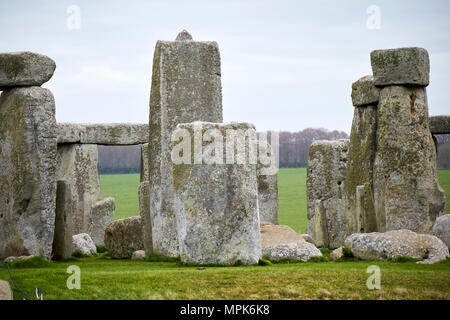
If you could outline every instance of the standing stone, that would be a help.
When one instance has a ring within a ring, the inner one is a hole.
[[[348,235],[351,234],[357,223],[354,219],[354,215],[351,215],[348,210],[348,203],[344,192],[347,168],[347,156],[349,145],[349,139],[342,139],[335,141],[316,141],[312,143],[309,149],[307,168],[307,194],[308,216],[309,221],[306,233],[312,236],[316,245],[334,248],[341,246]]]
[[[141,145],[141,152],[140,171],[140,182],[144,182],[149,180],[149,167],[148,169],[149,161],[149,145],[148,143]]]
[[[91,238],[87,233],[81,233],[83,234],[79,234],[72,236],[72,246],[73,254],[79,252],[85,255],[95,255],[97,254],[97,250],[95,244]]]
[[[274,224],[278,224],[278,196],[277,173],[272,173],[272,170],[266,170],[274,165],[275,158],[274,153],[270,145],[264,141],[258,141],[258,151],[260,156],[262,152],[267,154],[267,160],[271,159],[269,163],[261,163],[261,156],[258,159],[257,171],[258,193],[258,200],[259,214],[261,222],[268,222]]]
[[[15,87],[26,86],[39,86],[48,81],[52,76],[56,67],[55,62],[47,56],[30,52],[14,52],[10,53],[0,53],[0,91]]]
[[[89,224],[91,217],[92,206],[97,202],[101,200],[101,194],[98,170],[98,149],[97,145],[82,144],[64,144],[58,145],[57,170],[57,175],[58,179],[67,181],[72,186],[72,206],[73,230],[74,234],[85,233],[89,233]]]
[[[153,248],[156,253],[166,256],[179,256],[178,243],[175,225],[175,217],[173,211],[173,198],[171,162],[170,155],[171,135],[177,124],[199,121],[222,122],[222,107],[220,57],[218,46],[216,42],[204,42],[192,41],[181,35],[178,41],[158,41],[156,45],[153,62],[153,70],[150,100],[149,143],[149,155],[150,213],[153,231]]]
[[[57,257],[65,259],[71,257],[73,252],[72,247],[73,225],[72,216],[72,197],[71,186],[65,181],[61,180],[57,182],[56,209],[55,226],[55,230],[53,244],[53,254]]]
[[[152,231],[152,224],[150,220],[150,215],[148,214],[150,210],[149,182],[145,181],[140,183],[139,190],[139,200],[140,216],[142,220],[144,249],[147,255],[153,252]]]
[[[428,125],[428,107],[425,89],[420,87],[388,86],[381,89],[377,115],[378,120],[377,139],[377,148],[374,165],[374,201],[378,230],[382,232],[391,230],[408,229],[420,233],[429,233],[437,217],[445,211],[445,195],[438,183],[436,169],[436,152],[433,140]]]
[[[234,145],[232,140],[246,142],[238,137],[234,140],[231,135],[227,137],[227,131],[234,132],[254,132],[254,139],[253,143],[256,150],[256,133],[252,124],[240,123],[224,124],[195,122],[188,124],[180,124],[177,128],[189,133],[188,144],[190,149],[192,136],[195,141],[198,136],[203,137],[203,162],[195,162],[196,156],[181,164],[173,163],[174,208],[181,260],[185,263],[192,264],[221,264],[230,265],[239,261],[245,264],[256,264],[261,257],[261,243],[259,222],[256,168],[256,158],[254,164],[248,159],[237,164],[238,155],[248,155],[250,148],[244,143]],[[212,155],[207,150],[211,151],[211,145],[214,145],[214,161],[205,161],[205,154]],[[199,146],[194,144],[194,148],[189,150],[197,151]],[[182,142],[174,141],[174,149],[177,144]],[[227,157],[223,157],[225,149]],[[188,151],[183,148],[183,154]],[[211,135],[207,139],[208,131]],[[209,144],[206,140],[213,140]]]
[[[444,214],[436,219],[436,221],[432,229],[432,234],[434,235],[443,241],[447,246],[448,247],[450,247],[450,214]]]
[[[131,258],[133,253],[138,250],[143,250],[142,222],[140,217],[135,216],[130,218],[120,219],[112,222],[107,225],[105,232],[105,240],[104,238],[105,247],[112,258]]]
[[[104,246],[104,236],[105,230],[107,225],[114,220],[115,198],[109,197],[97,202],[92,206],[90,215],[89,219],[90,219],[88,227],[88,234],[90,235],[96,246]]]
[[[0,99],[0,231],[0,258],[12,256],[40,254],[44,259],[50,259],[54,234],[56,191],[56,129],[54,97],[49,90],[38,87],[8,89],[2,93]]]
[[[374,208],[372,188],[373,182],[373,166],[375,157],[376,149],[377,111],[377,105],[379,97],[379,92],[374,83],[373,76],[365,76],[352,84],[352,101],[355,108],[350,137],[350,142],[347,160],[347,170],[344,191],[349,204],[349,210],[351,215],[355,215],[354,220],[356,223],[351,231],[356,232],[371,232],[376,231],[377,226]]]

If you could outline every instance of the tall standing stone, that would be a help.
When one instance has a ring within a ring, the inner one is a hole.
[[[258,141],[258,151],[260,156],[258,160],[257,171],[258,193],[258,201],[259,213],[261,222],[268,222],[274,224],[278,224],[278,197],[277,170],[273,170],[276,160],[274,151],[271,146],[265,141]],[[266,163],[262,163],[261,159],[270,160]],[[262,153],[264,154],[262,158]]]
[[[407,229],[420,233],[429,233],[437,217],[445,211],[445,195],[438,183],[436,169],[436,153],[428,122],[428,107],[425,87],[429,82],[429,65],[428,54],[425,49],[417,48],[404,48],[392,50],[379,50],[371,53],[371,60],[375,84],[381,87],[377,115],[378,122],[377,137],[377,149],[374,164],[373,176],[375,209],[377,218],[378,230],[382,232],[392,230]]]
[[[377,111],[377,106],[379,98],[379,90],[375,87],[373,76],[366,76],[353,83],[352,88],[352,101],[355,108],[350,137],[350,142],[347,160],[347,170],[344,191],[348,202],[350,214],[354,214],[358,225],[355,225],[355,232],[372,232],[377,230],[376,220],[373,202],[373,193],[372,189],[373,183],[373,166],[375,157],[376,149]]]
[[[114,221],[115,199],[111,197],[109,197],[102,200],[96,202],[92,205],[89,218],[88,227],[88,234],[90,235],[96,246],[104,246],[104,236],[106,227],[110,222]]]
[[[260,222],[258,212],[258,197],[256,167],[256,160],[253,165],[248,155],[251,149],[248,144],[233,143],[233,135],[227,135],[228,130],[232,132],[243,132],[254,133],[255,139],[252,143],[256,146],[256,133],[253,125],[245,123],[238,123],[226,124],[196,122],[187,124],[180,124],[177,129],[189,132],[189,150],[198,151],[202,146],[196,145],[191,149],[191,138],[197,142],[197,131],[203,138],[203,162],[196,162],[196,155],[189,161],[173,164],[174,203],[173,207],[176,218],[176,226],[180,249],[180,255],[182,262],[190,264],[223,264],[230,265],[239,261],[245,264],[256,264],[261,257]],[[212,155],[207,150],[211,151],[210,145],[214,145],[214,156],[211,162],[205,160],[205,154]],[[248,159],[239,163],[238,158],[243,155]],[[190,153],[183,148],[183,155]],[[237,136],[235,141],[245,136]],[[211,135],[207,139],[208,131]],[[180,142],[175,141],[174,146]]]
[[[88,233],[92,207],[96,202],[101,200],[101,194],[98,170],[98,149],[97,145],[83,144],[64,144],[58,145],[57,160],[57,174],[58,180],[65,180],[71,185],[72,193],[72,204],[73,234]]]
[[[149,143],[149,173],[150,219],[146,220],[152,222],[153,249],[156,253],[167,256],[178,256],[178,246],[173,209],[172,165],[170,155],[171,135],[177,124],[198,121],[222,122],[222,105],[220,59],[219,49],[216,42],[200,42],[191,40],[184,32],[176,41],[158,41],[156,45],[153,62],[153,70],[150,100]]]
[[[55,229],[53,244],[53,254],[57,257],[65,259],[71,257],[73,252],[72,247],[73,226],[72,213],[72,198],[71,185],[65,181],[61,180],[57,182],[56,206]]]
[[[33,255],[38,254],[49,260],[51,254],[54,234],[56,187],[56,150],[57,146],[56,137],[55,105],[53,95],[49,90],[38,87],[28,87],[4,90],[0,98],[0,246],[0,258],[11,256]]]

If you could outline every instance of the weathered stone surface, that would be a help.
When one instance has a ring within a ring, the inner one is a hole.
[[[437,218],[435,223],[432,229],[432,234],[434,235],[443,241],[447,246],[448,247],[450,247],[450,214],[444,214],[444,215]]]
[[[301,236],[305,241],[315,245],[314,239],[308,234],[301,234]]]
[[[9,300],[13,300],[13,295],[9,282],[2,280],[0,280],[0,300],[2,301]]]
[[[149,179],[149,170],[148,166],[149,162],[149,145],[148,143],[141,145],[141,155],[140,174],[140,182],[148,181]]]
[[[193,40],[192,36],[191,35],[188,31],[184,30],[183,30],[177,35],[176,40],[177,41],[184,41]]]
[[[55,109],[53,96],[49,90],[38,87],[29,87],[5,90],[0,97],[0,228],[0,258],[11,256],[39,254],[46,259],[50,259],[54,233],[56,189],[56,132]]]
[[[371,52],[371,62],[375,85],[378,86],[401,85],[408,85],[427,86],[429,83],[429,78],[430,66],[428,52],[422,48],[413,47],[409,48],[404,48],[384,50],[376,50]]]
[[[65,180],[71,185],[72,193],[72,206],[73,234],[85,233],[89,233],[89,224],[91,217],[92,206],[97,202],[101,200],[101,194],[98,171],[98,149],[97,145],[81,144],[65,144],[58,145],[57,160],[57,176],[58,180]]]
[[[262,256],[268,258],[269,260],[276,261],[283,259],[289,259],[306,261],[315,256],[322,256],[322,253],[312,244],[304,240],[304,238],[289,227],[284,225],[262,224],[260,229],[261,233]]]
[[[133,253],[138,250],[142,250],[144,246],[142,234],[142,222],[140,217],[136,216],[130,218],[120,219],[108,224],[105,231],[105,240],[104,238],[105,247],[112,258],[131,258]]]
[[[96,246],[104,246],[104,238],[105,230],[107,225],[114,220],[115,198],[109,197],[104,199],[93,204],[91,209],[90,218],[89,216],[88,234],[90,235]]]
[[[131,259],[134,260],[141,260],[145,259],[145,251],[143,250],[138,250],[134,252],[133,253]]]
[[[352,102],[355,107],[370,105],[376,105],[379,100],[379,90],[374,84],[374,80],[373,76],[369,75],[361,78],[357,81],[352,84],[352,91],[351,95],[352,99]]]
[[[56,67],[55,62],[47,56],[40,54],[24,51],[26,52],[0,53],[0,91],[15,87],[28,86],[39,86],[48,81],[52,76]]]
[[[97,250],[94,242],[91,238],[87,233],[83,233],[75,235],[72,238],[72,247],[73,253],[80,252],[83,254],[88,255],[93,255],[97,254]]]
[[[216,42],[181,41],[158,41],[156,45],[153,62],[153,69],[150,102],[149,174],[150,192],[150,211],[153,228],[153,248],[156,253],[167,256],[178,256],[179,252],[175,224],[175,217],[173,211],[173,198],[171,162],[170,154],[171,136],[177,124],[198,121],[222,122],[222,105],[220,59],[219,49]]]
[[[355,108],[350,137],[349,149],[347,159],[347,168],[344,189],[344,195],[348,202],[348,208],[349,216],[353,217],[351,222],[352,226],[348,231],[349,232],[342,240],[351,234],[357,232],[370,232],[377,231],[377,226],[372,189],[373,179],[373,168],[376,151],[377,117],[377,105],[367,105]]]
[[[343,255],[343,248],[342,246],[332,251],[330,255],[330,260],[333,261],[334,261],[342,257]]]
[[[373,176],[374,203],[378,228],[376,229],[381,232],[392,230],[407,229],[420,233],[429,233],[437,217],[445,212],[445,194],[438,184],[436,169],[436,151],[428,125],[428,109],[425,89],[418,87],[389,86],[381,90],[377,113],[378,126],[377,131],[377,149],[374,163]]]
[[[218,155],[217,162],[211,163],[196,164],[190,161],[194,164],[173,163],[174,212],[176,217],[176,225],[181,259],[184,263],[197,264],[233,264],[238,261],[247,264],[256,264],[261,257],[261,247],[259,227],[258,202],[256,170],[256,161],[252,164],[245,160],[243,164],[236,164],[238,154],[248,154],[248,144],[237,144],[233,145],[234,155],[230,162],[228,157],[231,153],[231,149],[224,147],[232,143],[232,138],[227,136],[227,131],[249,130],[253,131],[255,139],[253,143],[256,149],[256,133],[253,125],[246,123],[235,123],[227,124],[215,123],[195,122],[176,126],[180,130],[186,130],[194,140],[197,131],[199,137],[203,136],[203,162],[207,153],[208,147],[222,139],[219,144],[221,149],[213,151]],[[215,132],[214,141],[207,142],[207,132]],[[174,141],[174,147],[182,142]],[[191,143],[190,137],[187,144]]]
[[[72,205],[72,193],[70,184],[65,181],[61,180],[57,182],[56,206],[55,223],[55,229],[53,243],[53,254],[57,257],[66,259],[71,257],[73,252],[72,247],[73,225],[72,212],[73,214]]]
[[[401,230],[390,231],[383,233],[376,232],[361,234],[362,233],[353,234],[345,240],[345,246],[351,250],[354,256],[364,260],[370,260],[389,259],[394,260],[400,256],[406,256],[412,258],[419,258],[425,260],[418,263],[432,264],[445,259],[449,254],[448,248],[441,240],[434,236],[425,234],[418,234],[409,230],[403,229]]]
[[[440,115],[438,116],[433,116],[429,117],[429,124],[430,130],[432,134],[450,134],[450,116],[446,115]]]
[[[27,261],[34,258],[38,257],[38,255],[30,255],[28,256],[13,256],[7,257],[4,261],[8,263],[17,262],[22,262]]]
[[[267,170],[273,163],[266,163],[262,164],[259,157],[257,165],[258,200],[259,214],[261,222],[269,222],[274,224],[278,224],[278,196],[277,173],[271,174]],[[258,141],[258,153],[264,152],[269,155],[267,158],[275,161],[271,147],[266,141]]]
[[[58,143],[61,144],[66,143],[112,145],[131,145],[142,144],[148,142],[148,124],[121,123],[99,124],[89,124],[67,123],[58,123]]]
[[[152,224],[150,220],[149,222],[150,217],[149,213],[150,209],[150,204],[149,185],[148,181],[140,182],[139,191],[139,200],[140,216],[142,220],[144,249],[147,255],[153,252],[152,231]]]
[[[349,139],[343,139],[335,141],[316,141],[311,144],[309,151],[307,167],[307,187],[308,219],[310,220],[307,227],[307,233],[312,236],[317,246],[336,247],[342,245],[345,239],[352,231],[356,224],[354,217],[348,210],[348,202],[344,195],[344,191],[347,167],[347,156],[349,145]]]

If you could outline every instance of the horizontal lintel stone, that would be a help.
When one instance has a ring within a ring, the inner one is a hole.
[[[441,115],[437,116],[430,116],[429,118],[429,122],[430,130],[432,134],[450,134],[450,115]]]

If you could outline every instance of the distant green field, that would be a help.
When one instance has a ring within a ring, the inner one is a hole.
[[[306,228],[307,222],[306,207],[306,168],[296,168],[294,169],[280,169],[278,175],[279,205],[279,223],[285,225],[292,227],[295,231],[304,232]],[[115,220],[116,219],[139,215],[138,196],[139,178],[139,174],[120,174],[118,175],[101,175],[100,179],[103,197],[113,196],[116,200]],[[448,199],[450,199],[450,170],[438,170],[438,177],[441,186],[445,191]],[[447,213],[450,213],[450,208],[449,201],[447,201]]]

